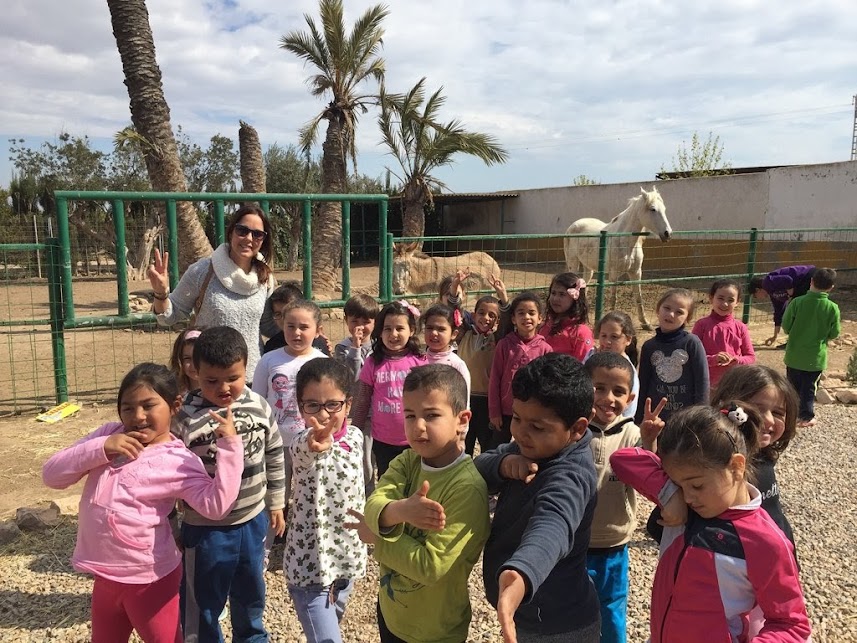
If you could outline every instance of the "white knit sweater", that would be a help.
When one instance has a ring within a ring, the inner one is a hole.
[[[191,265],[182,276],[175,290],[169,294],[164,312],[156,316],[161,325],[168,326],[188,319],[207,275],[210,265],[214,265],[214,273],[207,287],[196,322],[197,327],[227,326],[236,329],[244,336],[248,350],[247,381],[252,382],[256,364],[260,357],[260,336],[259,325],[266,301],[274,287],[273,277],[265,284],[259,284],[255,270],[247,274],[230,259],[227,244],[221,244],[211,256],[200,260]]]

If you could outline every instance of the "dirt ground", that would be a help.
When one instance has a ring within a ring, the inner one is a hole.
[[[0,520],[12,515],[16,508],[36,501],[74,496],[77,489],[56,492],[43,487],[40,478],[41,465],[48,456],[105,422],[116,420],[115,391],[122,376],[133,364],[145,361],[166,362],[174,336],[172,332],[155,329],[89,329],[66,332],[66,344],[71,397],[84,407],[74,416],[52,425],[35,421],[38,407],[15,413],[12,404],[14,396],[23,398],[38,390],[44,407],[53,406],[53,377],[50,336],[43,327],[22,326],[0,328],[0,342],[9,347],[9,360],[0,359],[0,461],[4,463],[0,475]],[[0,310],[13,319],[47,317],[47,288],[42,282],[8,286],[0,295],[9,301],[0,303]],[[74,281],[75,308],[79,316],[116,314],[116,281],[108,278]],[[783,370],[783,351],[760,345],[773,332],[769,308],[754,308],[750,325],[759,363]],[[546,287],[558,266],[543,264],[528,266],[523,270],[503,269],[507,288]],[[843,332],[857,336],[857,289],[842,288],[833,297],[842,308]],[[378,276],[376,267],[363,266],[352,269],[352,291],[377,292]],[[340,311],[331,311],[325,322],[325,331],[332,341],[338,341],[346,334]],[[849,345],[830,349],[830,371],[844,371],[852,349]],[[620,289],[618,308],[631,311],[631,289]],[[651,309],[660,287],[644,287],[643,296],[647,309]],[[147,282],[135,282],[129,288],[132,297],[146,295],[150,290]],[[700,293],[697,316],[708,314],[707,295]],[[300,279],[300,273],[277,272],[277,280]],[[652,334],[643,331],[638,334],[641,343]]]

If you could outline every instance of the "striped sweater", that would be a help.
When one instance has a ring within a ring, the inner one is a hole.
[[[244,445],[244,465],[238,497],[230,513],[220,520],[209,520],[187,505],[183,521],[196,526],[225,526],[243,524],[258,515],[263,509],[274,510],[283,509],[285,504],[285,475],[283,443],[271,408],[265,399],[245,387],[243,394],[231,407],[236,430]],[[215,429],[217,425],[208,412],[220,408],[205,400],[198,390],[187,395],[175,422],[173,430],[189,449],[200,457],[209,475],[214,475],[217,450]]]

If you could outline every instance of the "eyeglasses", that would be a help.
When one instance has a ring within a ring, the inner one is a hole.
[[[267,232],[263,230],[258,230],[252,229],[242,224],[236,224],[233,229],[239,238],[244,238],[251,234],[254,241],[261,241],[265,239],[267,235]]]
[[[336,413],[342,410],[342,409],[347,400],[329,400],[323,403],[313,402],[306,402],[301,404],[301,410],[308,415],[314,415],[320,412],[322,408],[330,414]]]

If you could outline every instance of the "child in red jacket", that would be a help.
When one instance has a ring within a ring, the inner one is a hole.
[[[761,492],[748,482],[752,459],[758,449],[762,418],[755,410],[731,401],[719,409],[705,406],[687,407],[672,416],[657,441],[657,455],[637,447],[617,450],[609,460],[617,477],[663,508],[664,521],[666,525],[660,545],[660,556],[652,590],[650,626],[651,642],[674,643],[689,641],[729,641],[744,642],[807,641],[811,631],[791,543],[761,506]],[[757,634],[751,626],[760,611],[765,621]]]

